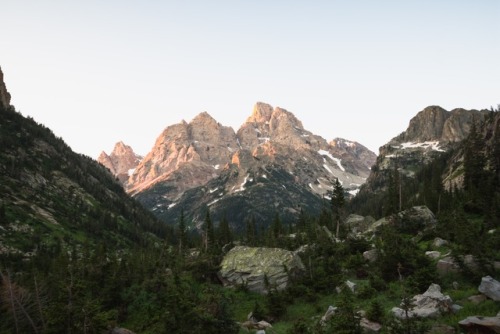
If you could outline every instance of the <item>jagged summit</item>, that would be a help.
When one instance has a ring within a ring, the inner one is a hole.
[[[271,105],[259,102],[254,106],[252,114],[241,126],[237,132],[237,136],[243,149],[254,149],[260,145],[266,144],[270,141],[274,143],[279,143],[285,145],[303,146],[308,140],[306,137],[310,137],[311,133],[305,130],[301,121],[296,118],[294,114],[280,107],[273,108]],[[323,144],[326,145],[326,140]]]
[[[3,73],[0,66],[0,104],[5,108],[6,108],[10,106],[11,96],[9,92],[7,90],[3,77]]]
[[[157,139],[152,149],[142,161],[128,181],[128,191],[134,195],[156,184],[161,183],[170,190],[165,196],[171,200],[175,199],[186,190],[202,185],[212,178],[218,175],[217,171],[231,160],[232,153],[239,149],[234,129],[222,125],[206,112],[202,112],[188,123],[184,121],[167,127]]]
[[[273,113],[273,108],[271,105],[261,102],[257,102],[255,105],[251,116],[247,118],[246,123],[265,123],[270,121],[272,113]]]
[[[136,154],[131,147],[125,144],[121,141],[117,142],[114,147],[114,148],[110,155],[103,151],[100,155],[97,160],[103,165],[108,168],[113,175],[119,179],[122,184],[127,182],[128,178],[133,172],[139,163],[141,161],[142,157]]]

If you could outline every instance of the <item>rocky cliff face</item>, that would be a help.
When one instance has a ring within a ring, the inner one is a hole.
[[[402,178],[413,178],[418,171],[425,165],[445,153],[457,147],[468,135],[473,121],[481,123],[489,112],[485,110],[474,110],[456,109],[449,111],[437,106],[430,106],[421,111],[411,119],[407,129],[380,148],[380,152],[372,172],[367,181],[361,189],[360,194],[357,200],[361,201],[374,194],[381,194],[387,190],[389,175],[397,168]],[[446,182],[454,182],[452,179]],[[457,159],[457,164],[461,163]],[[443,180],[448,176],[443,176]],[[456,172],[455,176],[460,174]]]
[[[439,106],[429,106],[420,112],[411,120],[407,130],[389,142],[391,144],[396,143],[396,144],[405,142],[420,143],[431,141],[437,141],[443,145],[461,141],[466,138],[469,132],[471,123],[473,119],[478,122],[483,121],[486,111],[469,110],[461,109],[455,109],[451,111],[447,111]]]
[[[251,114],[236,133],[230,128],[222,126],[206,113],[202,113],[189,123],[184,122],[168,127],[158,139],[152,151],[147,155],[128,180],[128,191],[135,195],[144,205],[154,211],[158,216],[167,221],[175,219],[181,209],[190,210],[193,220],[201,220],[208,206],[215,212],[225,212],[238,222],[250,215],[273,217],[275,212],[295,214],[302,208],[320,210],[322,198],[330,190],[335,179],[339,178],[345,189],[354,194],[367,177],[376,158],[375,154],[360,144],[337,138],[330,143],[306,130],[297,118],[287,110],[257,102]]]
[[[142,157],[136,154],[130,146],[126,145],[120,141],[115,146],[113,150],[110,155],[103,151],[100,155],[97,160],[102,164],[109,169],[112,174],[119,179],[120,182],[126,186],[129,176],[133,173],[135,169],[139,164],[142,159]]]
[[[2,69],[0,67],[0,103],[4,108],[8,108],[10,105],[11,96],[9,92],[7,90],[6,86],[4,82]]]
[[[431,160],[437,155],[448,150],[466,138],[469,133],[472,121],[481,122],[487,114],[486,110],[481,111],[475,110],[455,109],[451,111],[447,111],[437,106],[432,106],[424,109],[411,119],[407,130],[396,137],[380,148],[380,152],[377,162],[379,169],[386,169],[392,166],[397,162],[403,173],[408,176],[412,176],[414,167]]]

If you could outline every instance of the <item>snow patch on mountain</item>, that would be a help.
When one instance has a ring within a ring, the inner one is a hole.
[[[219,198],[217,199],[216,199],[207,204],[207,206],[210,206],[216,203],[221,199]]]
[[[317,152],[321,155],[325,155],[335,162],[341,171],[345,172],[345,168],[343,167],[341,163],[341,159],[333,157],[333,155],[329,152],[325,150],[320,150]]]
[[[425,149],[430,148],[435,151],[444,152],[446,152],[444,150],[439,147],[439,142],[437,141],[427,141],[422,143],[414,142],[406,142],[401,144],[401,149],[419,148],[423,148]]]
[[[235,190],[234,192],[240,192],[245,190],[245,187],[244,187],[248,180],[250,176],[251,175],[247,174],[244,179],[242,183],[240,184],[240,188]]]
[[[327,171],[333,175],[334,175],[333,171],[327,166],[329,165],[323,164],[323,166]]]

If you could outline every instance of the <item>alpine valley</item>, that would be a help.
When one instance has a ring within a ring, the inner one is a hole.
[[[358,142],[337,138],[329,142],[307,130],[291,112],[259,102],[238,131],[220,124],[204,111],[189,122],[170,125],[159,135],[151,151],[143,158],[121,141],[110,154],[103,152],[98,160],[76,153],[48,128],[15,110],[0,71],[0,333],[82,333],[86,334],[185,333],[274,333],[278,334],[379,333],[385,334],[500,333],[500,111],[496,110],[445,110],[437,106],[427,107],[410,120],[408,128],[381,147],[378,157]]]

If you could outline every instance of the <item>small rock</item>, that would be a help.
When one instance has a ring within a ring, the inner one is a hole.
[[[339,308],[330,305],[324,315],[323,315],[321,319],[321,323],[325,323],[329,321],[334,315],[337,312],[335,311]]]
[[[348,288],[354,293],[356,293],[357,288],[357,284],[350,281],[346,281],[345,283]]]
[[[378,253],[377,249],[370,249],[372,250],[365,251],[363,254],[363,258],[367,260],[368,262],[372,263],[376,261],[378,257]]]
[[[357,284],[350,281],[346,281],[343,285],[339,286],[336,287],[335,290],[339,295],[342,291],[344,287],[348,287],[351,291],[351,292],[355,293],[357,289]]]
[[[463,307],[457,304],[453,304],[455,305],[452,305],[451,310],[452,308],[453,313],[458,313],[462,308],[463,310]]]
[[[456,333],[454,328],[450,326],[442,324],[436,324],[438,325],[433,325],[432,328],[425,334],[454,334]]]
[[[136,334],[128,329],[115,327],[108,333],[111,334]]]
[[[442,254],[438,251],[429,251],[425,252],[425,255],[432,259],[438,259],[441,255]]]
[[[451,273],[457,273],[461,270],[460,269],[458,265],[454,260],[452,257],[446,257],[442,259],[440,259],[437,263],[437,270],[440,275],[445,275]]]
[[[454,290],[458,290],[460,286],[458,282],[454,281],[452,284],[452,286]]]
[[[440,248],[444,246],[448,245],[449,242],[448,241],[438,237],[436,238],[435,238],[432,244],[432,247],[435,249]]]
[[[374,333],[379,333],[382,327],[381,324],[377,323],[378,322],[373,322],[365,318],[362,318],[360,321],[360,325],[363,329],[363,333],[369,334]]]
[[[486,296],[481,294],[482,295],[477,295],[471,296],[467,298],[468,300],[469,301],[476,305],[481,303],[485,301],[487,298]]]

